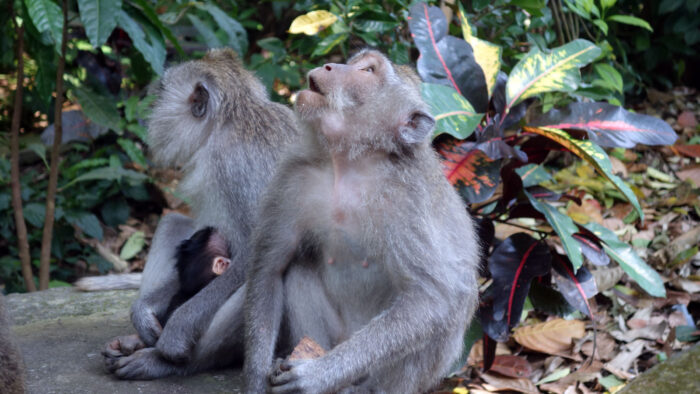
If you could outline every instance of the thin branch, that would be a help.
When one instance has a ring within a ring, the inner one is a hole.
[[[59,164],[59,150],[62,139],[62,115],[63,93],[63,78],[65,66],[65,57],[67,41],[67,17],[68,7],[67,0],[63,0],[63,25],[61,43],[61,52],[57,69],[56,84],[56,98],[54,116],[54,137],[52,146],[49,179],[46,201],[46,211],[42,239],[40,259],[39,287],[42,291],[48,288],[51,250],[53,231],[55,207],[55,201]]]
[[[552,9],[552,13],[554,17],[556,29],[557,29],[557,34],[560,45],[564,45],[565,44],[564,37],[562,29],[562,22],[560,18],[559,13],[557,10],[557,2],[558,1],[554,0],[550,3]]]
[[[17,85],[11,125],[11,160],[11,195],[16,231],[21,268],[26,290],[30,292],[36,291],[31,265],[31,259],[28,242],[27,229],[23,214],[23,209],[21,195],[21,190],[19,160],[19,133],[22,110],[23,94],[24,66],[23,60],[24,40],[24,24],[20,25],[17,21],[13,6],[14,1],[9,1],[11,18],[15,26],[15,30],[17,37]]]

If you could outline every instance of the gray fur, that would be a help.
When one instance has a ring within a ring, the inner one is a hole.
[[[395,68],[383,55],[370,50],[351,59],[347,65],[331,65],[310,71],[309,77],[323,94],[323,106],[318,95],[300,94],[297,109],[308,126],[305,138],[283,161],[262,202],[261,216],[253,238],[254,252],[246,287],[245,374],[248,392],[290,392],[321,393],[345,391],[407,393],[424,392],[435,386],[461,354],[463,335],[476,308],[478,248],[473,226],[462,201],[442,173],[439,160],[428,142],[434,120],[427,112],[412,74],[402,68]],[[284,355],[305,335],[330,350],[318,359],[287,361],[273,369],[274,355]],[[357,73],[369,64],[374,66],[373,77]]]
[[[229,296],[243,284],[247,267],[247,246],[252,230],[259,196],[270,179],[281,151],[299,134],[297,121],[291,109],[270,101],[262,84],[243,65],[231,49],[211,50],[203,59],[180,64],[167,70],[157,90],[158,97],[149,122],[149,146],[152,157],[158,165],[182,168],[184,176],[179,186],[180,192],[190,203],[194,220],[174,213],[161,218],[148,256],[139,297],[132,307],[132,321],[142,340],[151,347],[121,354],[113,352],[105,360],[108,370],[125,379],[151,379],[174,374],[186,374],[216,365],[230,363],[232,352],[225,346],[211,346],[215,342],[235,343],[235,331],[222,329],[241,324],[240,313],[230,313]],[[166,310],[172,297],[179,290],[174,256],[177,245],[205,226],[213,226],[225,237],[231,248],[232,264],[227,270],[174,312],[165,327],[161,328],[157,316]],[[193,108],[197,86],[203,86],[207,91],[205,104],[200,99]],[[210,332],[217,332],[219,337],[212,340]]]

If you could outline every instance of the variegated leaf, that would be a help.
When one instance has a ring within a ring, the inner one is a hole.
[[[437,122],[435,129],[435,136],[445,133],[449,134],[458,139],[464,139],[470,136],[481,120],[484,114],[478,114],[467,100],[451,87],[440,85],[427,83],[423,83],[421,87],[422,98],[429,104],[431,113],[435,118]]]
[[[465,40],[472,46],[474,54],[475,60],[482,70],[487,84],[488,96],[491,98],[501,64],[501,47],[484,40],[479,39],[472,34],[470,25],[468,21],[461,2],[458,2],[459,8],[459,18],[461,23],[462,33]]]
[[[580,73],[579,69],[594,60],[601,52],[600,48],[587,40],[577,39],[563,46],[553,49],[548,53],[544,53],[535,47],[524,57],[519,61],[510,73],[506,88],[506,109],[508,110],[522,100],[544,92],[557,91],[574,91],[578,86],[580,79]]]

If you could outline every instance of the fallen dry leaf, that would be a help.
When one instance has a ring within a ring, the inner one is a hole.
[[[615,340],[610,334],[600,331],[596,339],[595,359],[598,360],[608,361],[613,357],[617,344]],[[593,342],[592,340],[585,343],[581,346],[581,350],[583,354],[589,357],[592,355],[593,349]]]
[[[558,354],[566,351],[571,348],[573,339],[581,339],[585,334],[585,325],[582,321],[576,320],[566,320],[557,318],[553,320],[529,326],[520,327],[516,329],[513,337],[519,344],[533,350],[548,354]]]
[[[695,166],[690,166],[676,173],[679,179],[685,181],[689,180],[694,183],[695,187],[700,187],[700,165],[693,165]]]
[[[532,373],[533,369],[529,362],[524,357],[512,355],[501,355],[495,357],[494,361],[489,371],[496,372],[507,377],[520,378],[528,378]]]
[[[509,378],[497,376],[489,373],[481,373],[480,376],[487,384],[493,387],[492,391],[499,391],[512,390],[524,393],[540,394],[539,391],[533,382],[525,378]]]
[[[693,112],[692,111],[684,110],[678,117],[677,122],[680,127],[685,128],[694,128],[696,127],[698,123]]]
[[[605,369],[606,369],[620,378],[624,379],[628,379],[630,374],[625,371],[628,371],[639,356],[643,351],[647,341],[639,339],[622,347],[621,352],[611,361],[605,365]]]

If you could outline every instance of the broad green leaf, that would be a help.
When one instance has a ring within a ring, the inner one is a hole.
[[[552,179],[551,175],[545,170],[543,166],[531,163],[524,166],[520,167],[515,170],[522,180],[523,184],[523,187],[527,188],[528,187],[538,185],[541,183]]]
[[[135,231],[127,240],[121,250],[119,255],[120,259],[127,261],[134,257],[142,250],[145,245],[145,236],[144,232],[140,231]]]
[[[73,91],[82,107],[83,113],[96,123],[116,131],[120,131],[120,116],[113,98],[101,95],[87,89],[80,87],[75,87]]]
[[[447,133],[458,139],[463,140],[470,136],[481,120],[484,115],[476,113],[469,102],[452,88],[447,86],[427,83],[421,84],[421,91],[424,102],[429,103],[431,114],[435,117],[436,123],[434,136]]]
[[[148,177],[148,176],[139,172],[118,167],[111,166],[109,167],[103,167],[92,170],[77,177],[60,188],[65,189],[78,182],[93,180],[103,180],[120,181],[124,178],[133,181],[145,181]]]
[[[348,35],[347,33],[336,33],[338,34],[333,34],[326,37],[319,42],[311,55],[312,59],[314,57],[326,55],[328,53],[335,47],[339,44],[347,39]]]
[[[23,207],[23,212],[25,220],[33,226],[39,228],[43,226],[45,215],[45,205],[38,203],[29,203]]]
[[[498,73],[501,65],[501,47],[484,40],[479,39],[473,35],[461,2],[458,2],[459,8],[459,16],[464,40],[472,46],[475,60],[482,70],[487,84],[488,96],[491,97],[497,78]]]
[[[510,4],[521,7],[526,11],[535,17],[539,17],[543,15],[542,9],[546,7],[546,3],[545,0],[510,0]]]
[[[213,3],[199,4],[198,8],[205,10],[213,17],[217,24],[229,37],[228,44],[231,47],[242,57],[244,56],[248,48],[248,38],[247,33],[243,27],[239,22],[232,18]]]
[[[65,217],[67,222],[78,227],[88,236],[102,241],[103,235],[103,231],[98,218],[93,213],[81,211],[82,212],[66,212]]]
[[[576,90],[580,81],[580,73],[579,69],[592,61],[600,54],[601,50],[591,42],[582,39],[578,39],[563,46],[552,49],[550,53],[544,53],[535,47],[519,61],[510,73],[506,87],[506,109],[508,110],[521,101],[529,97],[545,92],[557,91],[570,92]]]
[[[34,152],[35,153],[40,157],[46,167],[46,168],[50,168],[46,158],[46,145],[40,142],[34,142],[27,145],[27,149]]]
[[[581,17],[586,20],[591,20],[591,9],[590,4],[591,4],[590,0],[577,0],[573,1],[569,0],[564,0],[564,4],[565,3],[569,9]]]
[[[131,161],[139,165],[144,168],[147,167],[147,164],[145,156],[141,150],[136,145],[132,140],[124,138],[119,138],[117,141],[122,148],[125,152]]]
[[[583,263],[583,258],[580,244],[571,236],[579,230],[576,225],[570,217],[561,213],[553,206],[545,202],[541,202],[536,199],[527,191],[523,190],[533,207],[544,215],[547,221],[552,227],[559,237],[565,251],[575,270],[581,267]]]
[[[122,4],[122,0],[77,0],[81,20],[85,29],[85,32],[92,46],[97,48],[104,44],[117,24],[116,14],[121,10]]]
[[[117,15],[118,25],[128,34],[137,50],[142,54],[144,58],[158,75],[162,75],[164,70],[163,64],[164,64],[166,53],[165,47],[161,36],[160,38],[153,34],[147,34],[137,22],[128,14],[122,9]]]
[[[665,297],[665,290],[662,279],[656,271],[645,263],[634,251],[630,245],[619,240],[615,233],[608,229],[594,222],[589,222],[583,226],[601,239],[604,248],[608,255],[618,262],[623,270],[648,293],[653,296],[660,297]]]
[[[567,133],[560,129],[541,127],[530,127],[526,126],[522,129],[527,132],[532,132],[546,137],[558,143],[592,165],[601,175],[609,180],[624,196],[633,206],[639,215],[641,220],[644,220],[643,212],[635,194],[626,183],[612,172],[612,165],[608,156],[603,149],[591,141],[578,140],[570,137]]]
[[[25,0],[25,4],[33,24],[40,33],[47,33],[53,42],[57,53],[60,55],[61,47],[63,24],[63,14],[60,6],[50,0]]]
[[[594,24],[602,31],[604,35],[607,35],[608,31],[608,26],[606,22],[601,19],[596,19],[591,22]]]
[[[618,92],[621,93],[623,92],[623,81],[622,77],[618,71],[613,67],[607,64],[601,63],[593,65],[593,67],[596,73],[612,87]]]
[[[294,34],[298,34],[302,33],[310,36],[315,35],[322,30],[330,26],[338,20],[337,16],[325,10],[318,10],[316,11],[312,11],[306,14],[301,15],[294,19],[289,28],[289,33]]]
[[[180,44],[178,39],[174,35],[170,29],[164,25],[149,2],[146,0],[135,0],[138,5],[140,9],[143,13],[153,25],[157,27],[160,32],[165,35],[175,48],[180,56],[185,57],[185,53]]]
[[[360,20],[355,22],[354,22],[353,26],[359,30],[369,33],[380,33],[396,29],[399,25],[398,23],[393,21],[371,20]]]
[[[614,6],[617,0],[601,0],[600,2],[603,10],[604,11]]]
[[[615,21],[621,23],[635,26],[643,28],[653,33],[653,30],[649,23],[639,18],[633,16],[625,15],[613,15],[606,18],[609,21]]]
[[[209,26],[194,15],[188,14],[187,16],[192,24],[202,37],[204,39],[204,43],[210,48],[219,48],[223,47],[223,45],[215,33]]]

